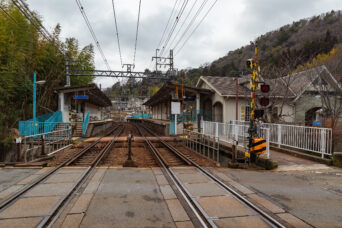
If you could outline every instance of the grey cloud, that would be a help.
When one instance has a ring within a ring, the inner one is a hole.
[[[278,28],[293,21],[319,14],[335,9],[341,9],[341,0],[239,0],[232,1],[220,0],[198,30],[191,38],[180,54],[176,56],[175,62],[177,68],[197,67],[206,62],[210,62],[226,54],[230,51],[247,44],[261,34]],[[173,5],[174,1],[142,0],[142,6],[136,64],[136,70],[143,70],[151,64],[151,57],[155,52]],[[31,7],[43,16],[44,24],[50,30],[59,22],[62,27],[62,38],[75,37],[80,41],[80,45],[83,46],[93,42],[89,32],[74,0],[27,0]],[[81,0],[101,45],[110,64],[113,69],[119,69],[120,65],[111,2],[110,0]],[[123,58],[125,63],[130,63],[133,59],[133,55],[138,6],[138,0],[115,0],[117,7],[117,14]],[[95,48],[95,60],[97,69],[106,69],[101,57]],[[103,82],[107,87],[113,83],[113,79],[97,79],[96,82]],[[210,4],[214,1],[209,0]]]

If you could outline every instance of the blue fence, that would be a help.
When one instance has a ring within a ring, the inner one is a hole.
[[[145,114],[134,114],[133,113],[132,118],[136,119],[140,118],[141,119],[147,119],[151,118],[151,114],[147,114],[149,113]]]
[[[54,113],[50,113],[37,117],[37,121],[35,123],[32,119],[24,121],[19,121],[19,132],[21,136],[27,136],[45,133],[52,131],[56,128],[56,125],[62,122],[62,112],[58,111]]]
[[[82,135],[84,136],[86,133],[89,122],[89,113],[88,111],[85,117],[84,122],[82,124]]]

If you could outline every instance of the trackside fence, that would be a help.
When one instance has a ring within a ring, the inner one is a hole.
[[[231,144],[236,143],[241,147],[247,149],[248,143],[248,130],[249,126],[245,125],[241,125],[225,123],[214,122],[206,121],[201,121],[201,123],[202,133],[205,135],[215,137],[219,140],[225,142],[229,143]],[[260,136],[265,139],[267,143],[266,152],[267,158],[271,157],[270,156],[270,149],[269,145],[270,139],[270,129],[266,128],[261,128],[260,131]]]
[[[326,155],[332,155],[332,128],[323,128],[302,126],[281,124],[267,123],[262,123],[262,127],[269,129],[270,133],[270,143],[275,144],[279,147],[284,146],[315,153],[320,154],[322,158]],[[248,126],[249,122],[239,121],[232,121],[232,124],[243,126]]]
[[[17,160],[26,162],[34,160],[36,158],[41,156],[55,153],[71,145],[72,145],[72,128],[70,123],[58,123],[54,126],[54,130],[47,132],[42,131],[41,133],[35,134],[33,135],[20,137],[16,139],[18,151]]]

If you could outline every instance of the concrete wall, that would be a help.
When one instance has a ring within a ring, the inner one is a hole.
[[[114,123],[115,122],[109,121],[107,122],[101,122],[89,123],[85,137],[95,137],[93,136],[103,135],[107,132],[113,127]]]
[[[295,122],[299,122],[304,123],[305,121],[305,112],[315,107],[321,107],[322,105],[321,100],[322,99],[317,96],[315,96],[307,94],[303,94],[296,102],[295,109],[295,119],[294,117]]]
[[[89,116],[94,118],[94,117],[98,120],[102,120],[101,115],[101,108],[92,104],[88,103],[86,103],[85,106],[85,112],[86,114],[89,110]]]

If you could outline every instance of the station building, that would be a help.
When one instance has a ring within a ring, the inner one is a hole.
[[[85,85],[73,86],[66,87],[62,87],[55,90],[58,94],[58,108],[62,115],[62,122],[71,122],[76,129],[73,135],[77,136],[81,136],[81,129],[83,130],[83,134],[84,136],[87,129],[84,129],[86,125],[96,123],[98,124],[105,123],[105,108],[111,106],[112,104],[111,100],[94,84],[89,84]],[[83,129],[82,128],[83,123]]]
[[[184,124],[187,123],[192,122],[192,123],[197,121],[197,114],[201,114],[205,120],[211,120],[211,107],[206,107],[205,101],[210,98],[213,93],[210,89],[200,88],[171,83],[167,83],[162,86],[157,93],[144,103],[145,106],[148,106],[152,113],[152,121],[165,125],[168,130],[172,135],[174,132],[174,125],[175,115],[172,115],[171,110],[171,102],[180,102],[180,114],[177,115],[177,128],[176,132],[181,133],[183,129]],[[205,108],[209,108],[208,110]]]
[[[324,113],[324,107],[321,95],[328,97],[331,94],[342,93],[342,86],[324,65],[283,77],[272,79],[260,79],[270,86],[270,91],[267,95],[257,92],[257,97],[266,96],[270,98],[270,105],[266,107],[262,107],[257,103],[257,108],[260,112],[263,119],[267,122],[282,122],[312,125],[317,122],[324,123],[326,120]],[[250,121],[250,105],[251,101],[250,86],[250,76],[244,76],[237,78],[214,76],[201,76],[198,81],[196,87],[209,89],[214,92],[211,97],[207,102],[208,107],[212,106],[213,116],[212,120],[216,122],[229,122],[233,120]],[[282,119],[277,119],[280,115]]]

